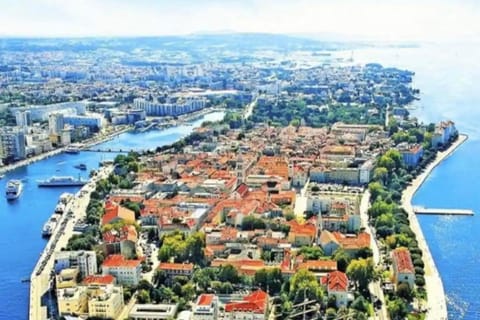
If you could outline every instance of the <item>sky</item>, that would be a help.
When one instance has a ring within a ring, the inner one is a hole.
[[[238,32],[260,32],[290,34],[331,35],[352,38],[392,41],[397,40],[480,40],[480,0],[220,0],[0,0],[0,36],[39,36],[43,37],[68,36],[137,36],[170,35],[231,31]]]

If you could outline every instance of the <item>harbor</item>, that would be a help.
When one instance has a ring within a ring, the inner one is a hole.
[[[23,184],[23,191],[18,199],[9,202],[4,196],[0,197],[0,216],[3,222],[4,231],[0,237],[0,244],[4,250],[0,260],[4,266],[11,265],[16,268],[0,268],[0,277],[5,280],[0,283],[0,299],[7,301],[15,300],[15,304],[8,304],[0,310],[0,319],[26,319],[30,316],[27,311],[31,303],[29,293],[35,294],[36,302],[40,301],[45,289],[49,284],[48,277],[39,276],[32,284],[33,288],[29,289],[28,282],[33,269],[38,267],[39,254],[44,250],[48,251],[60,229],[63,220],[57,221],[56,232],[48,239],[42,238],[42,231],[43,227],[53,214],[62,194],[66,192],[75,194],[81,188],[77,186],[72,187],[42,188],[38,187],[37,180],[44,180],[56,176],[72,176],[76,178],[80,175],[84,179],[89,179],[89,172],[98,168],[100,163],[107,163],[115,157],[116,153],[81,152],[77,154],[67,154],[56,150],[54,155],[42,155],[41,159],[30,159],[26,162],[17,164],[8,168],[1,182],[3,193],[8,180],[21,180]],[[99,144],[98,148],[124,148],[127,144],[129,149],[152,148],[173,143],[191,132],[196,127],[200,126],[203,121],[216,121],[223,118],[224,113],[216,112],[207,115],[187,125],[183,125],[162,130],[154,130],[141,133],[125,132],[106,142]],[[67,244],[67,239],[62,237],[57,243],[58,251]],[[88,170],[83,171],[73,167],[79,163],[87,165]],[[40,314],[47,311],[39,307],[31,311],[35,314]],[[73,222],[67,222],[66,227],[73,228]],[[64,216],[70,209],[65,206]],[[46,263],[45,268],[50,266]]]

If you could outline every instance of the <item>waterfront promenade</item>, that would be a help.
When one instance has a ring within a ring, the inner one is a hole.
[[[82,187],[67,204],[63,214],[58,222],[57,226],[41,255],[31,275],[30,284],[29,320],[42,320],[48,318],[47,310],[46,306],[42,306],[42,296],[50,289],[50,280],[54,265],[54,253],[59,251],[66,246],[73,233],[73,228],[77,220],[85,218],[85,214],[90,198],[90,194],[95,188],[95,184],[97,180],[107,177],[112,170],[112,167],[104,167],[99,169],[97,175],[91,179],[89,183]]]
[[[428,247],[411,202],[414,195],[435,167],[439,165],[442,161],[454,152],[462,143],[466,141],[468,137],[465,135],[459,135],[459,137],[446,151],[438,152],[434,161],[426,167],[423,173],[418,176],[412,182],[402,193],[402,207],[407,211],[411,228],[415,234],[419,247],[423,253],[423,259],[425,266],[425,278],[428,304],[427,307],[428,310],[426,320],[447,320],[447,310],[445,294],[441,278]]]

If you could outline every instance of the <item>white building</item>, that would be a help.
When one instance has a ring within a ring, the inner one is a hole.
[[[75,115],[71,115],[69,116],[65,116],[64,118],[65,124],[67,124],[71,125],[75,127],[83,126],[88,127],[95,130],[101,129],[103,125],[103,118],[99,115],[83,116]]]
[[[193,308],[193,315],[194,319],[203,320],[217,320],[218,316],[218,297],[213,294],[201,294],[198,298]]]
[[[81,275],[84,277],[98,273],[97,272],[97,262],[96,255],[95,251],[61,251],[55,253],[54,269],[57,274],[62,270],[68,268],[78,267]]]
[[[31,115],[30,111],[19,111],[15,113],[16,121],[16,125],[20,127],[27,127],[31,125],[32,123]]]
[[[5,159],[9,158],[13,160],[20,160],[26,157],[25,133],[21,129],[14,127],[11,128],[7,128],[0,132],[0,158]]]
[[[138,99],[134,99],[134,104],[135,108],[141,109],[145,111],[148,116],[176,116],[197,111],[204,109],[207,101],[203,98],[189,98],[185,100],[180,100],[174,103],[159,103],[151,101],[146,100],[141,98],[136,98]]]
[[[64,119],[64,115],[60,113],[50,113],[48,117],[49,129],[49,133],[51,134],[60,135],[63,129],[65,124]]]
[[[177,304],[135,304],[129,314],[129,319],[136,320],[163,320],[174,319],[177,311]]]
[[[109,255],[105,260],[102,265],[102,274],[105,275],[109,274],[115,277],[117,281],[117,283],[125,285],[137,285],[141,279],[141,260],[129,260],[125,259],[122,255]]]
[[[87,290],[88,290],[89,299],[88,304],[88,315],[91,317],[96,317],[116,319],[120,314],[124,307],[123,291],[121,286],[115,286],[110,284],[103,286],[89,286]]]

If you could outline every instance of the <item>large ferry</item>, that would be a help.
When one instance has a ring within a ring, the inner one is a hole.
[[[82,186],[89,182],[88,181],[84,179],[80,178],[77,179],[71,176],[54,176],[50,178],[45,180],[38,180],[37,183],[39,187],[54,187],[75,186]]]
[[[18,198],[21,194],[23,190],[23,185],[21,181],[19,180],[9,180],[7,184],[6,191],[6,196],[7,200],[14,200]]]

